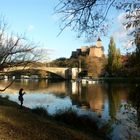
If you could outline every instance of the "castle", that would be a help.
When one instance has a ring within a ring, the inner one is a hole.
[[[72,51],[71,59],[72,58],[78,58],[80,56],[86,56],[84,57],[88,56],[91,57],[95,57],[99,58],[104,56],[104,48],[102,44],[102,42],[100,38],[99,37],[96,43],[96,45],[91,46],[87,47],[89,46],[81,47],[82,48],[75,50],[77,51]]]

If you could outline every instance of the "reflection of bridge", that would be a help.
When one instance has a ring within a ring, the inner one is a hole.
[[[39,78],[45,78],[50,74],[57,75],[55,76],[60,77],[64,79],[76,79],[72,77],[75,77],[73,76],[77,77],[78,73],[77,74],[78,70],[77,69],[73,70],[73,68],[68,68],[52,67],[44,67],[46,66],[40,67],[30,67],[28,66],[24,68],[20,66],[18,67],[13,67],[4,69],[3,74],[9,76],[15,76],[15,77],[17,76],[21,78],[22,77],[28,77],[26,76],[31,77],[31,76],[34,77],[32,76],[36,77],[35,76]]]

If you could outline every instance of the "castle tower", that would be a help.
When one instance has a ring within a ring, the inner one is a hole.
[[[100,48],[101,47],[103,47],[102,42],[99,36],[98,39],[96,43],[96,46]]]
[[[102,57],[104,55],[102,42],[100,38],[99,37],[96,43],[96,46],[94,46],[90,47],[90,51],[89,56],[92,57]]]
[[[81,47],[81,52],[86,52],[88,48],[87,46],[83,46],[85,47]]]

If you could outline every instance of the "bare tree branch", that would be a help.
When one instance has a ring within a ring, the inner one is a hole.
[[[7,89],[13,84],[15,80],[12,80],[7,86],[2,89],[0,89],[0,92],[3,92]]]
[[[58,4],[55,8],[55,12],[61,16],[60,20],[61,22],[60,28],[61,30],[59,34],[60,35],[66,27],[72,27],[73,30],[78,31],[80,35],[84,34],[88,36],[86,37],[95,36],[101,35],[105,33],[108,25],[108,22],[106,22],[107,17],[110,9],[111,9],[111,7],[116,9],[119,10],[124,10],[124,12],[129,12],[130,13],[140,8],[140,1],[138,0],[95,0],[60,0]]]
[[[34,62],[38,61],[40,56],[39,54],[35,53],[34,49],[38,46],[32,43],[29,43],[25,38],[25,37],[17,35],[18,36],[12,35],[14,34],[8,35],[6,31],[6,27],[7,23],[6,25],[3,19],[2,21],[0,18],[0,72],[4,74],[5,73],[4,71],[5,67],[6,69],[10,69],[12,67],[22,66],[24,70],[27,65]],[[14,81],[13,79],[7,86],[2,89],[0,89],[1,92],[6,90],[9,86],[11,86]]]

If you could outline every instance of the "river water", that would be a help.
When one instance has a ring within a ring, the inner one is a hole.
[[[6,91],[2,93],[3,97],[8,95],[10,99],[19,103],[18,98],[18,92],[20,88],[23,88],[26,93],[24,96],[24,105],[31,108],[40,107],[45,107],[48,113],[52,115],[58,112],[67,110],[72,107],[75,107],[79,109],[84,112],[92,112],[100,119],[106,121],[113,121],[113,127],[114,127],[112,139],[115,140],[128,139],[128,134],[129,135],[133,135],[129,139],[140,139],[140,136],[135,117],[131,123],[131,119],[137,115],[137,111],[131,105],[131,111],[126,110],[122,107],[129,102],[128,96],[132,89],[137,84],[127,84],[113,83],[83,84],[72,81],[70,82],[53,82],[46,80],[40,80],[42,81],[34,80],[20,80],[14,82]],[[7,81],[0,81],[0,88],[5,87],[9,82]],[[123,134],[120,132],[123,131]]]

